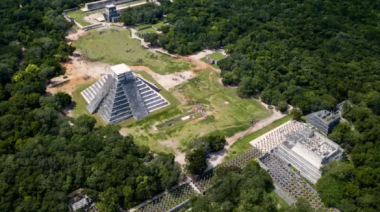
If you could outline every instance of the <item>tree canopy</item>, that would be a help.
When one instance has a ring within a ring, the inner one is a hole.
[[[180,169],[174,162],[174,155],[159,154],[154,157],[148,148],[135,145],[131,136],[124,137],[119,134],[119,128],[114,126],[95,128],[95,119],[88,116],[81,116],[75,119],[63,116],[60,111],[71,103],[71,97],[67,94],[59,92],[53,95],[46,95],[46,85],[50,78],[64,73],[65,69],[59,63],[66,61],[76,48],[66,45],[65,36],[71,25],[60,15],[64,9],[68,9],[87,1],[77,0],[23,0],[19,1],[1,0],[0,6],[0,75],[0,211],[40,211],[68,211],[68,193],[83,187],[86,194],[95,200],[100,211],[116,211],[117,204],[125,208],[131,207],[177,184],[180,177]]]
[[[236,211],[253,212],[275,212],[279,211],[286,212],[309,212],[314,211],[306,201],[302,199],[298,200],[294,206],[278,209],[274,197],[269,193],[273,192],[272,180],[269,174],[265,170],[261,168],[257,162],[251,161],[242,169],[235,167],[230,167],[220,168],[216,174],[217,181],[214,186],[207,191],[204,196],[194,196],[190,201],[190,206],[192,211],[207,212],[232,212]]]
[[[365,93],[380,91],[379,76],[379,55],[380,30],[378,26],[380,7],[380,2],[369,0],[358,1],[354,0],[327,0],[323,1],[307,0],[261,0],[257,1],[243,0],[230,1],[222,0],[213,0],[175,1],[171,3],[167,0],[160,0],[171,26],[168,32],[158,36],[156,43],[171,52],[186,55],[204,49],[212,49],[224,47],[229,55],[226,59],[217,62],[222,71],[223,83],[227,85],[238,85],[238,93],[243,96],[253,95],[260,92],[265,102],[276,105],[281,101],[285,101],[300,108],[305,114],[322,109],[332,110],[337,102],[347,99],[349,91]],[[370,105],[376,105],[379,95],[373,95]]]

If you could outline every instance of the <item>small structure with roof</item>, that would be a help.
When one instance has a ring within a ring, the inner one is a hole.
[[[110,4],[105,7],[105,13],[104,13],[106,21],[109,22],[117,22],[117,19],[118,21],[120,15],[118,13],[115,5],[114,4]]]

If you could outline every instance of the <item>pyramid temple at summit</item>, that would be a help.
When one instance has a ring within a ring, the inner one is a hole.
[[[170,103],[159,93],[160,89],[152,83],[145,79],[140,75],[132,72],[128,66],[124,64],[120,64],[111,67],[112,73],[105,75],[97,82],[85,90],[81,92],[82,95],[88,104],[86,107],[90,114],[97,113],[99,114],[106,124],[114,124],[133,117],[137,120],[141,119],[149,115],[150,112],[165,107]]]

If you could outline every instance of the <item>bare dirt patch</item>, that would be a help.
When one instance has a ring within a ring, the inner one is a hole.
[[[66,72],[64,76],[59,76],[51,79],[51,83],[57,83],[66,80],[70,81],[59,86],[53,87],[48,87],[46,91],[53,94],[61,91],[70,94],[74,91],[77,85],[86,83],[90,80],[96,80],[100,79],[102,75],[110,73],[109,69],[110,65],[108,64],[97,62],[90,62],[85,60],[81,57],[79,52],[75,52],[76,56],[72,56],[69,58],[69,62],[63,63],[62,62],[62,66],[66,68]],[[85,80],[86,76],[90,77],[89,79]]]
[[[130,134],[127,130],[126,128],[123,128],[119,130],[119,133],[123,136],[128,136]]]
[[[159,141],[159,143],[163,146],[172,148],[174,150],[178,148],[178,146],[179,142],[177,140],[173,139],[168,139],[170,140]]]
[[[197,74],[192,71],[188,71],[178,72],[171,74],[161,75],[154,72],[150,69],[148,67],[142,66],[130,66],[131,69],[135,71],[144,71],[151,75],[155,81],[156,81],[163,87],[167,90],[168,90],[186,81],[195,77],[196,75]]]
[[[102,23],[100,22],[96,19],[101,18],[105,19],[103,18],[105,17],[101,14],[103,13],[98,12],[100,13],[89,14],[91,15],[86,16],[83,18],[85,21],[90,23],[91,24],[95,24]]]

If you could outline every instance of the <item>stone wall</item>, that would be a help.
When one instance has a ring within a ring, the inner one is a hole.
[[[121,4],[133,1],[135,0],[100,0],[102,1],[98,1],[87,3],[86,2],[85,7],[88,11],[95,10],[105,8],[106,5],[114,4],[115,5]]]

